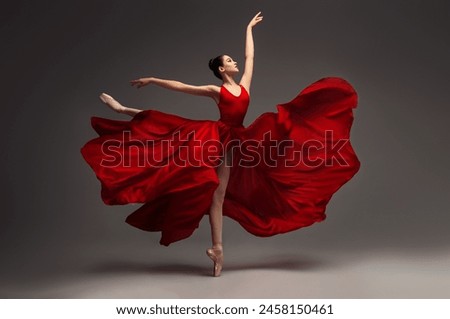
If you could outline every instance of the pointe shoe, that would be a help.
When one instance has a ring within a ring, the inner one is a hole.
[[[105,93],[102,93],[99,97],[101,101],[107,105],[112,109],[117,112],[120,113],[123,111],[124,107],[117,101],[111,96]]]
[[[206,253],[210,259],[214,261],[213,276],[218,278],[221,274],[223,262],[223,249],[221,248],[211,248],[206,250]]]

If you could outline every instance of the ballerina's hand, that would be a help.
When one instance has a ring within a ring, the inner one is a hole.
[[[151,83],[151,79],[153,78],[141,78],[134,80],[130,81],[130,82],[132,86],[136,86],[138,88],[145,86]]]
[[[254,27],[257,24],[263,20],[263,16],[261,16],[261,12],[258,12],[252,20],[250,21],[248,26],[250,27]]]

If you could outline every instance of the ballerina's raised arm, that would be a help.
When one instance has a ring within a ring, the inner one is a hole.
[[[262,21],[263,17],[259,11],[255,16],[250,22],[247,27],[246,33],[245,56],[245,65],[243,74],[240,83],[250,94],[250,89],[253,72],[254,60],[254,46],[253,35],[252,30],[255,25]]]

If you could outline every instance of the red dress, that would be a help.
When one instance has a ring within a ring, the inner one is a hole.
[[[213,194],[219,183],[216,168],[225,152],[232,155],[230,176],[223,208],[223,214],[237,221],[247,231],[258,236],[269,236],[294,230],[324,220],[326,206],[334,193],[357,173],[360,164],[349,139],[353,116],[352,110],[357,104],[357,94],[350,84],[341,78],[328,77],[311,84],[290,102],[276,106],[278,112],[263,113],[247,129],[242,125],[249,103],[249,95],[241,85],[241,95],[235,96],[222,86],[219,105],[220,117],[219,121],[193,120],[154,110],[141,111],[129,121],[121,121],[92,117],[92,126],[100,136],[85,144],[80,151],[102,184],[101,195],[104,202],[109,205],[144,203],[141,207],[127,217],[126,222],[138,228],[148,231],[162,231],[160,243],[164,245],[189,237],[198,226],[200,221],[209,210]]]

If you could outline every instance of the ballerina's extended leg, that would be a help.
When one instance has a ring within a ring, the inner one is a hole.
[[[122,105],[111,96],[105,93],[102,93],[99,97],[101,101],[107,105],[113,110],[119,113],[122,113],[125,109],[126,108]]]
[[[138,113],[142,112],[142,110],[141,109],[126,107],[119,103],[119,102],[109,95],[105,93],[102,93],[99,97],[101,101],[111,108],[113,110],[119,113],[125,114],[133,117],[134,116]]]

